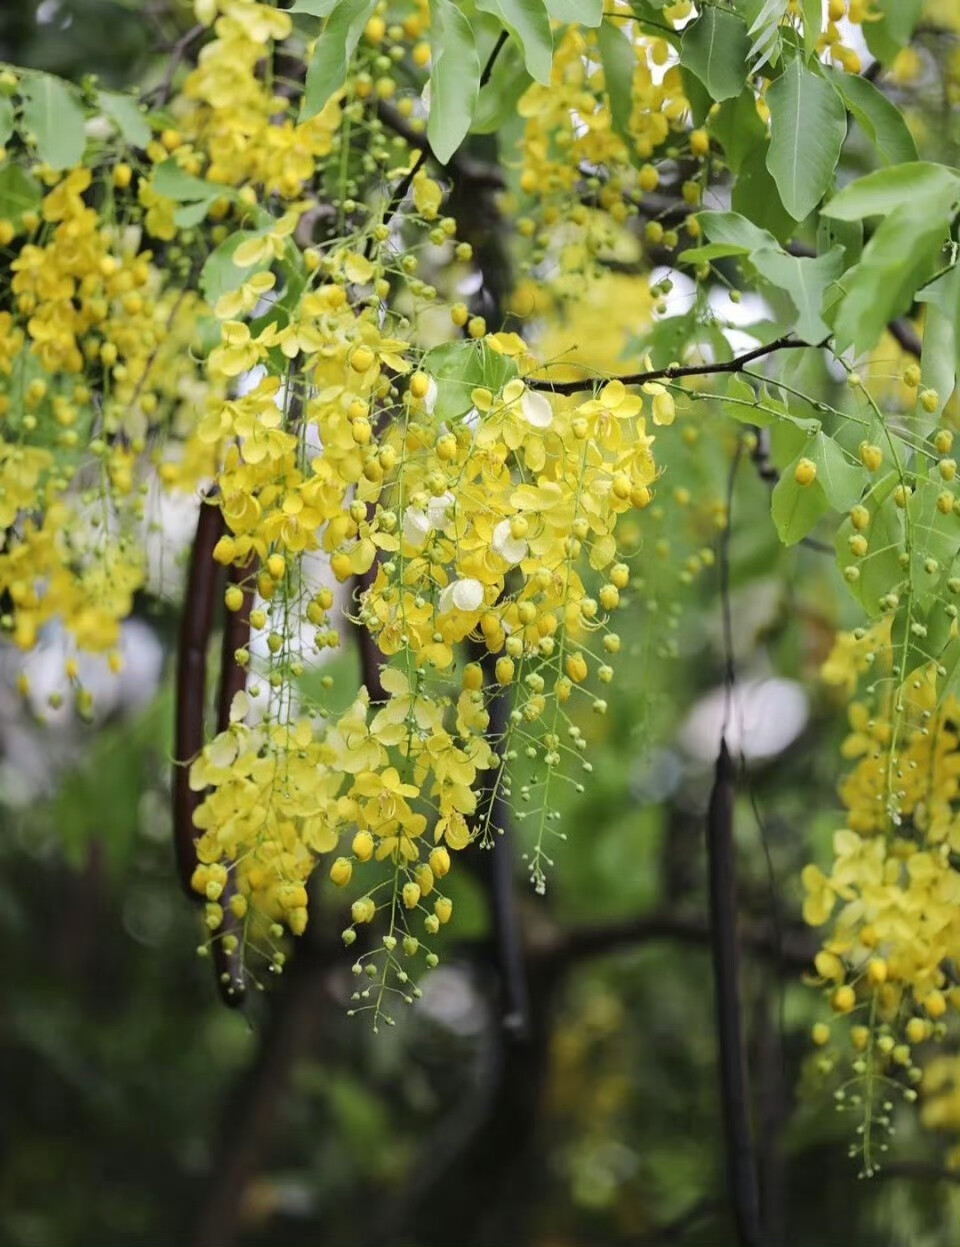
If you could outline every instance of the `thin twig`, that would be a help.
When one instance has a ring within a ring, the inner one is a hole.
[[[502,189],[506,186],[504,175],[498,166],[470,158],[458,150],[451,158],[446,167],[450,175],[457,180],[470,183],[475,186]],[[415,128],[392,104],[378,99],[376,109],[379,120],[406,141],[408,145],[427,154],[431,151],[429,142],[424,132]]]
[[[479,82],[479,88],[482,89],[490,80],[497,59],[508,38],[508,32],[505,28],[500,33],[494,46],[483,68]]]
[[[693,376],[738,373],[755,360],[781,350],[813,348],[811,344],[789,336],[783,336],[768,344],[759,346],[729,361],[697,365],[673,365],[663,368],[611,378],[603,378],[603,381],[618,380],[625,385],[637,385],[660,380],[674,380]],[[568,395],[592,389],[599,379],[553,382],[546,379],[527,377],[526,382],[527,388],[546,391],[561,395]]]
[[[166,104],[170,96],[175,75],[190,45],[205,33],[206,27],[202,24],[198,23],[187,31],[175,42],[170,50],[170,56],[164,76],[159,85],[152,91],[147,93],[148,96],[155,96],[155,105],[160,108]]]

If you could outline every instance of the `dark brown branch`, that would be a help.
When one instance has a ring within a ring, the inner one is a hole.
[[[759,1200],[756,1160],[752,1139],[740,1007],[739,968],[736,921],[735,851],[733,837],[733,821],[736,770],[725,741],[721,739],[714,784],[710,797],[706,825],[716,1026],[719,1051],[719,1068],[728,1186],[739,1237],[742,1247],[760,1247]]]
[[[886,1180],[899,1179],[960,1184],[960,1170],[948,1169],[937,1165],[920,1162],[885,1162],[873,1168],[873,1178]]]
[[[224,732],[229,728],[231,707],[235,696],[246,688],[246,670],[236,659],[236,652],[249,644],[251,627],[250,618],[254,589],[251,581],[256,568],[256,556],[244,567],[230,566],[228,582],[243,589],[243,604],[237,612],[227,612],[223,632],[217,716],[217,732]],[[234,876],[230,873],[220,901],[223,909],[223,920],[213,944],[213,961],[218,990],[224,1003],[232,1007],[240,1006],[247,994],[247,975],[244,960],[244,923],[234,915],[229,903],[235,892]],[[223,939],[230,935],[237,940],[236,950],[228,952]]]
[[[213,626],[214,608],[221,582],[221,569],[213,558],[213,550],[223,531],[222,513],[218,505],[205,497],[201,505],[186,585],[180,633],[176,681],[176,712],[173,785],[173,828],[177,867],[182,886],[190,899],[197,899],[190,882],[196,865],[193,815],[202,800],[202,794],[192,791],[189,784],[189,765],[202,749],[204,741],[204,713],[206,698],[207,651]]]
[[[505,28],[500,33],[484,66],[480,77],[479,84],[480,89],[487,85],[490,79],[498,57],[508,38],[508,32]]]
[[[481,187],[489,187],[502,190],[506,184],[503,174],[497,166],[475,160],[458,150],[446,166],[447,171],[455,179]],[[380,100],[376,107],[377,115],[382,123],[405,140],[409,146],[429,155],[431,149],[425,133],[414,128],[408,120],[390,103]]]
[[[698,365],[671,365],[665,368],[611,378],[601,378],[605,382],[614,379],[631,386],[659,380],[676,380],[686,377],[738,373],[755,360],[781,350],[809,348],[813,345],[786,335],[770,343],[759,346],[729,361]],[[528,388],[566,395],[590,390],[600,379],[553,382],[545,379],[527,377],[526,382]]]
[[[516,912],[514,865],[515,830],[509,805],[503,797],[501,787],[495,780],[478,803],[478,815],[491,829],[495,844],[487,853],[487,878],[496,944],[496,961],[503,998],[503,1025],[517,1036],[525,1035],[529,1024],[529,993],[525,952]],[[490,742],[502,743],[508,731],[509,695],[506,690],[501,690],[493,696],[488,708],[490,719],[486,734]],[[496,656],[486,651],[480,659],[488,687],[496,687],[494,671]]]
[[[674,942],[695,947],[710,945],[711,933],[707,919],[697,915],[687,916],[666,912],[573,929],[550,938],[530,951],[539,971],[541,966],[563,969],[589,958],[613,954],[656,942]],[[808,938],[805,930],[798,930],[779,947],[774,932],[761,928],[745,927],[741,932],[741,944],[758,957],[780,963],[792,973],[810,968],[816,949],[816,941]]]

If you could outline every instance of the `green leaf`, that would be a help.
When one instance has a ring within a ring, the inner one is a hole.
[[[377,0],[340,0],[339,4],[333,9],[317,41],[307,72],[299,119],[302,123],[320,113],[330,98],[344,84],[351,60],[365,25],[376,7]]]
[[[834,323],[836,349],[842,351],[853,345],[857,354],[870,350],[879,340],[887,324],[910,307],[917,291],[936,269],[942,257],[942,247],[947,235],[948,219],[942,206],[931,212],[927,199],[904,204],[884,219],[865,248],[860,262],[845,275],[841,283],[844,293]]]
[[[760,227],[770,232],[779,241],[784,241],[794,233],[797,222],[784,206],[778,187],[767,166],[768,145],[764,144],[750,152],[742,163],[739,174],[734,184],[731,199],[732,208]]]
[[[174,223],[182,228],[191,228],[198,225],[204,220],[212,205],[213,200],[198,200],[183,204],[174,211]]]
[[[766,96],[771,112],[771,141],[767,156],[767,166],[777,184],[785,208],[795,220],[803,220],[817,205],[830,186],[846,133],[846,111],[837,93],[823,78],[807,69],[798,56],[770,88]]]
[[[866,470],[858,461],[854,462],[835,440],[821,430],[814,437],[803,453],[817,465],[818,472],[817,477],[831,506],[838,511],[848,511],[860,498],[866,479]]]
[[[433,414],[436,419],[442,421],[456,420],[467,414],[473,406],[472,391],[482,385],[495,392],[516,374],[516,366],[509,358],[497,352],[481,341],[460,341],[442,344],[427,351],[420,365],[437,383],[437,396]]]
[[[97,97],[100,107],[115,124],[123,138],[130,146],[144,149],[151,140],[151,128],[135,96],[120,93],[100,90]]]
[[[730,255],[741,254],[748,254],[754,251],[777,248],[777,241],[771,233],[757,226],[745,217],[735,212],[704,211],[699,213],[697,218],[706,237],[714,244],[723,245],[729,248],[724,254]]]
[[[633,106],[633,78],[636,62],[632,45],[624,33],[612,21],[604,21],[599,28],[597,38],[604,74],[605,90],[609,100],[613,129],[633,147],[627,130]]]
[[[880,598],[895,589],[903,579],[903,570],[900,565],[900,554],[903,548],[904,530],[903,511],[895,505],[892,495],[899,481],[898,473],[891,471],[877,483],[862,501],[871,515],[868,525],[862,532],[868,543],[868,553],[861,558],[855,557],[849,548],[849,539],[856,533],[848,516],[840,525],[835,540],[838,566],[842,572],[849,567],[857,567],[860,577],[855,581],[847,581],[849,591],[871,617],[875,618],[885,613],[880,606]]]
[[[578,23],[587,27],[597,27],[601,25],[603,12],[603,0],[545,0],[546,7],[551,17],[560,22],[571,23]]]
[[[23,99],[22,128],[33,136],[40,159],[56,170],[67,169],[81,162],[86,144],[84,112],[75,91],[61,80],[50,74],[31,72],[22,78],[21,91]]]
[[[729,168],[735,174],[739,173],[742,163],[751,152],[764,146],[766,141],[766,128],[757,111],[755,94],[749,86],[737,98],[724,101],[712,115],[708,122],[711,132],[723,148]]]
[[[852,267],[861,257],[863,246],[863,227],[860,221],[846,222],[836,218],[829,218],[821,214],[818,224],[817,245],[819,252],[825,253],[839,245],[844,251],[846,269]]]
[[[960,377],[960,267],[955,266],[917,294],[917,300],[925,304],[921,365],[921,387],[936,391],[939,397],[938,405],[933,412],[928,412],[918,400],[914,419],[922,430],[927,431],[935,426]]]
[[[259,263],[242,268],[235,263],[233,257],[238,247],[248,239],[265,236],[266,230],[239,230],[230,235],[209,254],[202,268],[199,281],[201,292],[208,303],[213,304],[224,294],[237,290],[256,272],[268,267],[269,263]]]
[[[821,0],[802,0],[802,11],[804,50],[807,58],[811,58],[815,54],[822,27],[823,9]]]
[[[943,165],[927,162],[914,161],[870,173],[847,186],[830,200],[822,209],[825,215],[845,220],[854,220],[889,214],[903,205],[922,201],[939,211],[950,212],[951,202],[955,211],[957,202],[960,198],[960,177]]]
[[[879,14],[879,20],[874,19],[863,24],[863,32],[871,54],[885,64],[889,63],[909,41],[922,14],[924,0],[873,0],[871,5],[872,15]]]
[[[806,486],[798,485],[794,475],[798,459],[787,466],[773,490],[771,497],[771,514],[781,542],[786,545],[795,544],[810,533],[830,505],[819,479]]]
[[[745,23],[740,17],[726,9],[709,6],[703,8],[699,17],[683,31],[680,63],[697,76],[714,101],[723,101],[740,95],[747,78],[747,60],[750,44]]]
[[[510,34],[522,48],[526,67],[530,75],[539,82],[549,85],[551,79],[553,56],[553,39],[549,17],[543,0],[475,0],[477,9],[497,16]]]
[[[840,96],[845,106],[854,117],[885,164],[894,165],[918,160],[916,145],[899,109],[866,78],[824,66],[823,71]]]
[[[774,286],[785,291],[796,309],[796,319],[789,327],[794,327],[798,336],[812,345],[817,345],[829,336],[829,328],[821,316],[824,292],[844,270],[843,250],[837,246],[825,255],[812,258],[798,258],[779,250],[763,250],[751,254],[750,261],[761,275]]]
[[[726,395],[720,402],[722,413],[739,423],[765,428],[775,421],[776,415],[771,412],[760,409],[757,405],[760,401],[754,387],[742,378],[734,375],[727,385]]]
[[[477,106],[471,127],[471,133],[480,134],[496,133],[515,117],[517,102],[533,80],[524,66],[521,52],[515,43],[508,43],[499,54],[490,77],[479,94]]]
[[[212,200],[229,193],[228,188],[195,177],[185,172],[174,158],[170,158],[155,167],[152,183],[157,193],[176,202],[191,202]]]
[[[0,167],[0,218],[10,220],[14,225],[19,226],[22,215],[35,209],[41,201],[43,193],[40,183],[18,164],[8,161]]]
[[[704,125],[713,106],[714,102],[707,89],[692,71],[688,67],[680,65],[680,71],[684,96],[689,102],[691,117],[697,127]]]
[[[943,582],[949,575],[960,548],[960,517],[952,511],[943,515],[937,504],[943,485],[937,475],[936,479],[919,479],[908,503],[908,511],[911,523],[912,549],[911,573],[918,605],[926,609],[934,602]],[[936,561],[937,567],[933,572],[927,570],[927,561],[930,557]]]
[[[4,146],[13,134],[14,126],[14,110],[12,102],[7,96],[0,96],[0,147]]]
[[[342,0],[296,0],[288,11],[292,14],[297,14],[301,13],[323,18],[329,16]]]
[[[895,615],[891,630],[891,643],[895,653],[898,673],[903,679],[930,662],[939,660],[949,641],[953,621],[945,612],[943,604],[935,598],[922,606],[915,600],[904,602]]]
[[[472,27],[453,0],[430,0],[432,61],[430,80],[430,107],[427,128],[427,137],[433,152],[442,165],[448,162],[469,131],[478,96],[481,69]]]
[[[754,74],[768,62],[775,64],[778,59],[781,39],[780,27],[788,6],[788,0],[766,0],[763,4],[749,28],[748,33],[755,38],[748,52],[748,59],[751,69]]]

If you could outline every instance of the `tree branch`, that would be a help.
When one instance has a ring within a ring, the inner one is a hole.
[[[189,784],[189,765],[202,749],[204,742],[204,714],[206,698],[207,651],[213,626],[214,605],[221,580],[221,569],[213,559],[213,550],[223,531],[221,509],[206,496],[201,504],[186,585],[178,649],[176,684],[176,711],[173,785],[173,828],[177,867],[182,887],[191,900],[197,899],[190,881],[197,863],[194,839],[193,813],[202,801],[202,795],[192,791]]]
[[[615,377],[561,382],[553,382],[540,378],[526,378],[526,386],[531,389],[546,391],[561,395],[567,395],[589,390],[599,381],[618,380],[624,384],[632,386],[660,380],[673,380],[693,376],[738,373],[755,360],[781,350],[811,348],[825,344],[813,344],[785,335],[768,344],[759,346],[729,361],[698,365],[671,365],[665,368]]]

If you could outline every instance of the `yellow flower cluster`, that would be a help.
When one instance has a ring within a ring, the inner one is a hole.
[[[290,201],[298,197],[313,179],[318,165],[331,154],[341,119],[340,102],[334,97],[319,115],[299,124],[294,118],[295,100],[257,71],[264,57],[273,55],[273,47],[291,36],[292,24],[289,14],[254,0],[233,0],[219,5],[220,16],[213,22],[215,37],[201,49],[197,68],[188,76],[178,103],[178,120],[184,140],[176,155],[193,174],[201,172],[210,181],[234,188],[252,184]]]
[[[924,1079],[912,1049],[933,1036],[942,1036],[947,1015],[960,1009],[960,990],[950,970],[960,952],[960,873],[956,865],[960,838],[960,699],[937,696],[937,668],[932,665],[915,673],[902,689],[889,676],[889,618],[860,634],[841,634],[823,670],[827,681],[852,691],[861,672],[872,671],[871,699],[853,702],[848,710],[852,730],[843,743],[842,755],[856,763],[840,785],[847,825],[833,835],[833,863],[828,875],[812,864],[803,869],[804,919],[813,926],[831,925],[815,963],[819,982],[828,990],[835,1013],[853,1016],[854,1076],[864,1082],[864,1096],[856,1095],[856,1107],[864,1103],[866,1140],[861,1146],[868,1173],[874,1163],[869,1154],[870,1119],[893,1080],[904,1085],[911,1100]],[[949,1110],[943,1081],[930,1075],[936,1085],[923,1116],[934,1126]],[[827,1043],[830,1032],[821,1022],[815,1030],[814,1040]]]
[[[147,475],[150,440],[183,422],[187,408],[201,391],[198,370],[186,349],[194,337],[199,299],[163,275],[150,252],[139,247],[139,230],[123,227],[103,209],[92,206],[106,190],[85,167],[59,174],[42,167],[38,172],[48,188],[35,210],[25,211],[10,229],[9,308],[0,315],[0,411],[4,424],[0,445],[0,596],[5,604],[0,626],[22,649],[32,649],[46,624],[59,619],[81,649],[108,651],[117,645],[120,627],[144,578],[142,482]]]
[[[631,91],[632,109],[626,128],[628,138],[617,132],[593,31],[571,25],[557,42],[550,85],[532,84],[520,99],[517,112],[527,121],[520,146],[522,159],[521,190],[539,202],[547,225],[575,211],[581,197],[574,192],[591,170],[603,168],[607,171],[598,202],[618,220],[625,219],[630,198],[655,189],[660,179],[652,163],[636,169],[634,161],[648,161],[682,123],[688,112],[679,66],[666,67],[671,51],[665,39],[648,37],[633,21],[618,22],[636,58]]]

